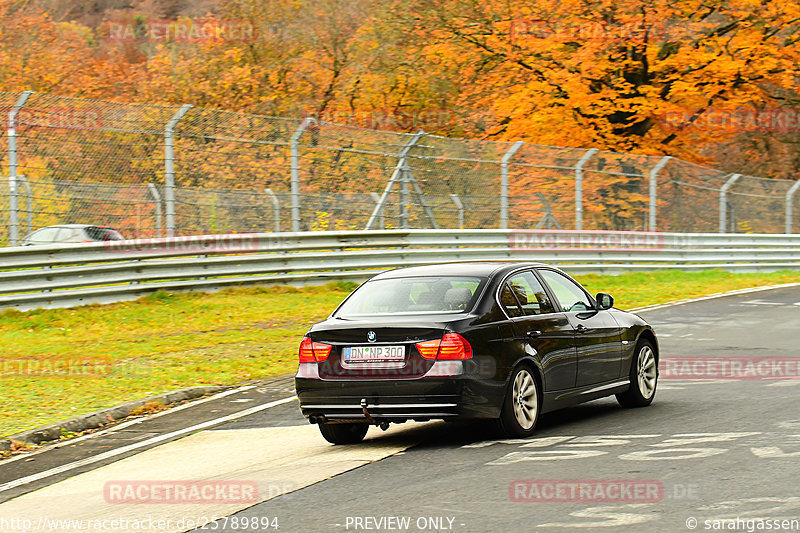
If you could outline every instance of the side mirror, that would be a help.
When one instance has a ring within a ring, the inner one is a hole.
[[[612,296],[608,294],[600,292],[596,295],[597,309],[600,310],[606,310],[612,308],[614,304],[614,300]]]

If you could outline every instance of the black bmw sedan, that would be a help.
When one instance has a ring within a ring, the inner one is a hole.
[[[509,262],[472,262],[402,268],[381,273],[358,287],[325,321],[313,325],[300,344],[296,389],[303,415],[318,425],[324,438],[335,445],[362,441],[370,424],[386,429],[390,423],[439,419],[494,419],[503,433],[513,437],[531,436],[540,414],[613,394],[623,407],[643,407],[653,402],[658,378],[658,344],[652,328],[638,316],[613,308],[613,297],[602,292],[592,297],[581,285],[559,269],[544,264]]]

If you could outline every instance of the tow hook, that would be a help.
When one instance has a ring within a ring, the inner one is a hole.
[[[374,425],[379,425],[370,414],[367,409],[368,403],[366,398],[362,398],[360,404],[363,413],[368,423]]]
[[[369,424],[378,426],[381,430],[386,431],[389,427],[389,422],[385,421],[378,422],[372,417],[367,408],[368,404],[367,400],[365,398],[361,400],[360,404],[363,413],[366,419]]]

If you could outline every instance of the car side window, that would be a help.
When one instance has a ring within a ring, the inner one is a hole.
[[[500,302],[508,316],[512,318],[522,316],[523,312],[520,306],[517,298],[514,293],[517,289],[512,289],[508,282],[504,283],[500,293]]]
[[[536,315],[554,312],[555,310],[545,290],[539,281],[530,270],[512,276],[508,281],[508,283],[515,293],[525,315]]]
[[[31,242],[42,243],[52,243],[57,233],[60,228],[56,227],[47,227],[49,228],[44,228],[32,234],[29,239]]]
[[[58,234],[53,240],[56,242],[78,242],[81,240],[78,232],[79,231],[71,228],[61,228]]]
[[[580,312],[593,309],[593,305],[584,291],[574,282],[560,273],[550,270],[543,269],[538,271],[551,289],[564,311],[569,312]]]

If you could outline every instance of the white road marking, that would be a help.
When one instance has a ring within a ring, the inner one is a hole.
[[[647,444],[638,439],[655,439],[663,436],[659,434],[636,434],[616,435],[570,436],[557,436],[538,439],[509,439],[502,441],[486,441],[461,447],[486,447],[492,444],[504,444],[517,445],[519,450],[506,453],[495,460],[484,464],[490,466],[502,466],[531,461],[547,461],[581,459],[605,455],[610,452],[596,449],[598,447],[629,447],[635,443]],[[681,433],[672,435],[658,442],[647,445],[650,449],[642,449],[618,455],[617,459],[633,461],[670,461],[705,458],[726,453],[730,448],[709,447],[708,443],[730,443],[739,439],[766,440],[765,444],[772,444],[771,434],[759,432],[704,433]],[[784,452],[779,447],[750,448],[757,457],[777,457],[781,458],[800,457],[800,451]],[[781,441],[784,445],[796,435],[783,436]],[[524,448],[543,448],[549,446],[553,448],[528,451]],[[790,421],[782,424],[792,424],[800,421]]]
[[[669,448],[635,451],[617,456],[619,459],[628,460],[644,461],[659,460],[679,460],[705,458],[724,453],[728,451],[727,449],[709,447],[701,448]]]
[[[500,466],[529,461],[547,461],[568,460],[572,459],[594,457],[608,454],[609,452],[598,450],[569,449],[571,450],[544,450],[517,452],[511,452],[493,461],[485,463],[491,466]]]
[[[261,411],[297,400],[297,395],[260,405],[192,426],[154,437],[150,439],[118,448],[70,463],[8,482],[0,485],[1,492],[71,470],[111,458],[137,449],[168,440],[175,437],[191,433],[230,421],[257,413]]]
[[[777,306],[781,306],[785,304],[783,303],[777,302],[773,302],[762,300],[757,300],[752,300],[741,302],[742,304],[749,305],[762,305]]]
[[[795,517],[800,509],[800,497],[796,496],[789,497],[761,497],[732,500],[710,504],[699,507],[698,511],[710,512],[715,514],[715,520],[747,518],[784,517]],[[727,510],[731,514],[718,514]],[[763,504],[759,509],[758,504]]]
[[[629,435],[582,436],[574,439],[564,445],[571,446],[590,447],[607,446],[624,445],[631,444],[631,439],[642,438],[658,438],[661,434],[633,434]]]
[[[751,452],[759,458],[795,458],[800,457],[800,451],[788,452],[784,452],[780,447],[761,447],[757,448],[751,448]]]
[[[572,517],[602,519],[601,521],[587,522],[556,522],[540,524],[536,527],[543,527],[566,528],[572,529],[577,528],[596,528],[609,527],[618,528],[632,525],[639,524],[658,519],[652,512],[643,515],[623,511],[652,507],[652,504],[630,504],[626,505],[614,506],[591,507],[569,513]]]
[[[660,443],[649,445],[655,447],[666,448],[679,446],[711,443],[728,442],[741,438],[754,436],[763,434],[760,432],[732,432],[728,433],[692,433],[676,434]]]
[[[547,437],[524,439],[506,439],[488,440],[462,445],[461,448],[484,448],[495,444],[518,445],[522,445],[526,447],[544,447],[556,444],[574,438],[574,436],[556,436],[552,437]]]
[[[770,383],[766,386],[771,387],[784,387],[791,386],[800,385],[800,380],[780,380],[782,381],[778,381],[771,383]]]

